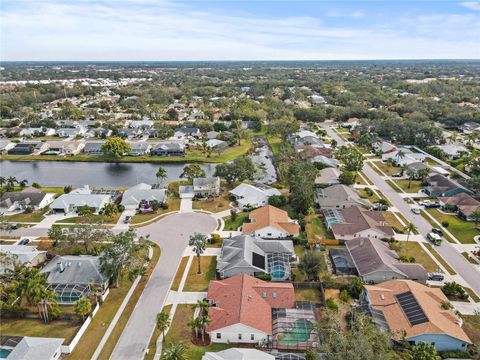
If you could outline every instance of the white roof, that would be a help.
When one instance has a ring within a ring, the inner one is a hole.
[[[470,153],[470,152],[467,148],[462,145],[448,144],[444,144],[446,145],[438,145],[437,147],[441,149],[442,151],[448,155],[456,155],[460,152],[463,152]]]
[[[49,360],[53,358],[55,354],[61,351],[61,347],[65,339],[59,338],[53,338],[31,337],[23,337],[21,341],[17,344],[13,350],[8,356],[8,360]]]
[[[206,352],[202,359],[203,360],[275,360],[275,356],[255,349],[239,348],[231,348],[226,350],[217,352]]]
[[[23,264],[28,263],[34,259],[38,254],[46,253],[46,251],[39,251],[35,246],[19,245],[0,245],[0,253],[11,254],[17,256],[18,261]]]
[[[161,203],[165,201],[165,197],[166,189],[151,189],[151,186],[146,184],[141,183],[129,189],[124,192],[121,204],[125,206],[129,205],[133,205],[138,206],[141,201],[153,201],[155,200]]]
[[[106,203],[110,202],[110,196],[108,195],[89,194],[81,193],[71,193],[67,194],[63,194],[58,198],[53,201],[53,202],[50,206],[51,209],[65,209],[71,206],[78,207],[86,206],[98,209],[102,207]]]
[[[248,184],[242,183],[229,192],[238,198],[237,201],[242,204],[246,205],[248,204],[255,205],[260,203],[270,196],[277,195],[282,195],[278,189],[267,187],[261,188]]]

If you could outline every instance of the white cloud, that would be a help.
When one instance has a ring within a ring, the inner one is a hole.
[[[462,2],[461,5],[469,9],[477,11],[480,11],[480,2],[474,1],[471,1],[467,2]]]
[[[190,9],[187,5],[165,1],[139,0],[93,2],[89,1],[65,2],[45,0],[41,2],[22,2],[21,6],[5,7],[0,16],[0,30],[2,34],[0,53],[4,60],[181,60],[342,59],[431,58],[480,58],[478,43],[480,24],[477,14],[457,15],[431,15],[398,20],[389,19],[382,23],[366,23],[362,25],[331,25],[313,16],[287,16],[275,18],[244,13],[223,13],[219,11]]]

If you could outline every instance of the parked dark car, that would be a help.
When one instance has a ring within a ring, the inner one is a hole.
[[[398,172],[391,175],[393,177],[401,177],[404,175],[402,174],[404,173]]]
[[[10,230],[17,230],[18,229],[18,225],[17,224],[13,224],[10,226]]]
[[[374,203],[376,204],[373,204],[373,210],[378,211],[386,211],[388,210],[388,206],[383,204],[378,203]]]
[[[126,224],[131,222],[132,217],[130,216],[126,216],[124,220],[125,225]]]
[[[428,279],[434,281],[443,281],[444,279],[444,275],[440,273],[428,273]]]
[[[432,232],[441,236],[443,236],[443,231],[441,229],[437,228],[432,228],[431,232]]]
[[[19,241],[18,245],[27,245],[30,241],[31,240],[27,238],[25,239],[24,239],[20,241]]]

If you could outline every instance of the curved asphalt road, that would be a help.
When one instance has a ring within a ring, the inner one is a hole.
[[[217,223],[215,219],[209,215],[201,213],[190,212],[172,214],[150,225],[137,229],[138,234],[144,236],[149,234],[151,240],[159,244],[161,251],[161,256],[122,334],[111,356],[115,360],[132,360],[143,359],[145,350],[148,346],[149,341],[155,325],[156,315],[162,308],[183,253],[188,244],[189,236],[196,232],[209,234],[215,230]]]

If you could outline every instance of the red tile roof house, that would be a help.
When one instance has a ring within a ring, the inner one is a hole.
[[[244,223],[242,229],[243,233],[246,234],[252,235],[266,239],[280,239],[299,235],[300,229],[299,225],[288,217],[288,212],[270,205],[265,206],[252,211],[249,214],[250,223]]]
[[[210,282],[207,298],[211,304],[209,312],[210,323],[206,329],[213,343],[249,343],[253,344],[266,342],[272,337],[272,308],[295,308],[295,302],[294,289],[292,283],[285,283],[267,282],[245,274],[240,274],[224,280]]]

